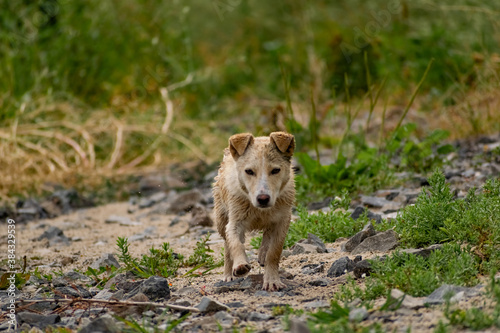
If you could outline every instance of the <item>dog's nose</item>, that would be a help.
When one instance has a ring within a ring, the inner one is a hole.
[[[257,196],[257,200],[259,204],[259,205],[263,206],[267,206],[270,200],[270,196],[266,194],[260,194]]]

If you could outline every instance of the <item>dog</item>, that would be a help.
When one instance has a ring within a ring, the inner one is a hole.
[[[245,238],[245,232],[255,230],[263,230],[263,235],[262,243],[258,255],[258,263],[264,267],[264,273],[262,290],[274,291],[287,287],[280,279],[278,269],[284,242],[290,224],[292,207],[295,202],[295,190],[294,175],[291,163],[291,159],[295,148],[295,140],[293,135],[283,132],[273,132],[267,137],[255,137],[250,133],[237,134],[230,137],[229,142],[229,147],[224,150],[224,156],[213,186],[215,219],[218,231],[225,241],[224,264],[224,281],[230,281],[234,278],[243,276],[251,270],[244,248]]]

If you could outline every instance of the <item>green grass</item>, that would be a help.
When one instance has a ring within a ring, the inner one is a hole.
[[[0,155],[0,168],[17,177],[6,177],[0,186],[3,199],[18,193],[25,196],[39,192],[43,181],[48,180],[70,186],[83,182],[97,186],[110,177],[135,174],[177,162],[198,160],[208,164],[218,161],[230,133],[249,131],[259,135],[286,128],[296,134],[299,151],[337,146],[343,136],[351,146],[350,137],[366,131],[374,143],[382,129],[370,134],[370,125],[380,118],[380,110],[389,105],[381,119],[388,124],[392,109],[406,106],[432,58],[434,62],[413,106],[433,121],[444,112],[453,122],[435,123],[416,134],[420,139],[441,125],[454,130],[451,134],[477,134],[500,129],[494,112],[496,99],[489,97],[496,92],[498,71],[495,55],[500,53],[499,4],[445,0],[433,5],[423,0],[401,3],[390,11],[386,2],[370,1],[303,2],[290,0],[274,4],[263,1],[208,2],[197,0],[164,4],[126,0],[119,2],[88,2],[39,0],[34,2],[6,2],[0,13]],[[335,168],[340,171],[339,181],[367,174],[384,174],[382,167],[366,168],[375,159],[368,143],[363,153],[353,159],[344,151],[348,164],[339,159]],[[384,182],[383,177],[368,184],[361,178],[358,182],[347,182],[351,188],[372,188]],[[368,113],[368,119],[344,136],[342,131]],[[410,167],[421,161],[420,155],[411,153],[407,162]],[[370,104],[367,111],[363,104],[367,99]]]

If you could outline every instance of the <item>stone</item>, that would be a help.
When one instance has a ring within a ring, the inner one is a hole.
[[[292,252],[292,255],[305,254],[314,253],[318,253],[318,247],[315,245],[308,244],[304,243],[297,243],[291,248]]]
[[[100,291],[92,298],[94,299],[107,300],[111,299],[112,296],[113,298],[113,292],[112,292],[108,289],[104,289]]]
[[[223,326],[227,326],[231,327],[235,319],[235,318],[225,311],[217,311],[219,312],[215,313],[214,318]]]
[[[116,215],[111,215],[106,218],[105,223],[112,224],[117,223],[124,226],[129,226],[140,225],[141,223],[137,221],[132,221],[129,217]]]
[[[197,204],[202,202],[203,198],[203,194],[199,190],[195,189],[181,193],[172,201],[167,211],[167,212],[171,213],[178,214],[182,212],[190,211]]]
[[[421,308],[425,306],[424,299],[425,298],[417,298],[406,294],[400,290],[398,289],[392,289],[390,295],[390,297],[398,301],[398,305],[400,302],[400,307],[404,308],[413,309],[417,309]]]
[[[111,317],[107,316],[102,316],[93,320],[82,328],[78,333],[117,333],[121,332],[120,328],[119,328]]]
[[[370,275],[371,271],[372,271],[371,267],[371,263],[367,260],[362,260],[358,262],[357,261],[353,270],[353,272],[354,276],[358,279],[363,278]]]
[[[354,254],[358,254],[366,252],[386,252],[391,250],[395,248],[399,245],[398,236],[396,232],[391,229],[384,232],[382,232],[370,237],[368,237],[361,242],[351,253]]]
[[[367,238],[376,235],[376,231],[372,223],[370,221],[361,231],[357,233],[353,236],[345,243],[342,246],[342,250],[349,252],[353,251],[359,244]]]
[[[433,251],[437,250],[442,248],[444,246],[441,244],[435,244],[426,248],[414,249],[404,249],[400,251],[402,252],[412,254],[426,258],[428,258]]]
[[[381,215],[377,214],[374,213],[362,206],[357,206],[351,214],[351,218],[355,220],[359,219],[365,212],[368,219],[373,220],[378,224],[382,222],[382,218]]]
[[[204,296],[196,307],[197,308],[203,313],[212,312],[224,311],[228,311],[229,309],[227,306],[221,303],[206,296]]]
[[[309,264],[302,267],[302,274],[312,275],[313,274],[322,273],[324,270],[324,263],[320,263],[318,264]]]
[[[324,279],[319,279],[313,280],[308,282],[309,285],[314,286],[324,287],[329,285],[330,281],[328,279],[322,278]]]
[[[333,199],[330,197],[328,197],[323,200],[324,201],[317,202],[313,202],[308,204],[307,209],[310,211],[320,210],[321,209],[329,206]]]
[[[91,278],[78,272],[74,271],[70,271],[64,274],[64,278],[68,280],[74,281],[91,282],[92,280]]]
[[[445,303],[447,296],[454,297],[451,301],[457,301],[465,296],[468,297],[475,296],[481,293],[477,288],[471,288],[453,285],[444,284],[433,292],[425,299],[424,303],[431,305],[440,304]],[[457,297],[454,296],[458,295]]]
[[[167,199],[168,197],[166,193],[162,191],[163,192],[157,192],[150,196],[145,198],[141,198],[139,201],[138,206],[141,209],[148,208],[154,205]]]
[[[383,206],[391,204],[391,201],[387,200],[384,198],[375,197],[371,196],[367,196],[361,195],[361,200],[363,204],[369,207],[380,208],[385,207]]]
[[[69,245],[71,240],[66,236],[64,234],[62,230],[57,227],[53,226],[51,226],[41,235],[36,239],[36,240],[40,241],[44,239],[48,239],[49,241],[49,245],[52,246],[61,244],[64,245]]]
[[[339,259],[334,262],[328,271],[327,274],[328,277],[338,277],[347,273],[353,271],[353,270],[355,266],[354,262],[346,256]]]
[[[272,316],[265,314],[257,312],[252,312],[246,317],[247,321],[266,321],[271,319],[272,317]]]
[[[120,269],[120,265],[114,254],[110,253],[105,253],[98,259],[91,264],[90,267],[98,271],[100,267],[111,267],[113,266]]]
[[[190,227],[197,226],[210,227],[214,225],[214,223],[207,211],[204,207],[198,204],[197,204],[191,209],[192,216],[191,220],[188,223]]]
[[[170,290],[167,279],[163,277],[156,276],[152,276],[147,279],[143,281],[135,288],[126,295],[126,299],[130,298],[134,296],[139,293],[141,293],[148,297],[151,301],[166,300],[170,298]]]
[[[290,318],[290,333],[310,333],[310,331],[306,323],[306,322],[303,321],[296,318],[292,318],[291,320]]]
[[[267,297],[271,296],[270,293],[264,290],[260,290],[256,291],[254,295],[258,297]]]
[[[237,301],[233,301],[235,302],[230,302],[226,304],[228,307],[233,308],[238,308],[245,307],[245,304],[241,302]]]
[[[300,243],[314,245],[317,247],[317,253],[327,253],[326,246],[324,243],[318,236],[311,233],[308,233],[308,235],[307,239],[299,241]]]
[[[369,315],[369,314],[366,308],[364,307],[359,307],[361,308],[357,308],[350,310],[349,315],[349,320],[352,322],[354,322],[358,323],[363,321],[367,319]]]
[[[21,324],[26,323],[32,326],[43,329],[50,325],[53,325],[60,322],[61,320],[60,316],[57,314],[43,315],[30,312],[21,312],[17,314],[17,321]]]

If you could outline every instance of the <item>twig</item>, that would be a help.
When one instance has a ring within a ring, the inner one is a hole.
[[[60,298],[62,299],[53,299],[31,300],[20,300],[16,303],[26,303],[33,304],[46,302],[65,303],[72,303],[105,304],[109,305],[130,306],[144,306],[163,307],[168,308],[179,311],[183,311],[200,312],[199,308],[176,305],[166,303],[144,302],[129,301],[109,300],[87,299],[80,298],[76,298],[70,299]]]

